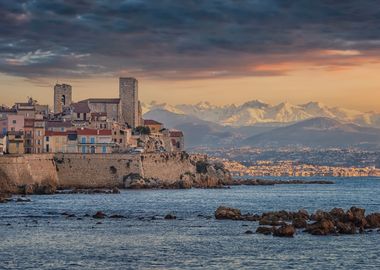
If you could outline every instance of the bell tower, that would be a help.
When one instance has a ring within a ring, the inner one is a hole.
[[[64,108],[70,106],[72,102],[72,89],[71,85],[65,84],[56,84],[54,87],[54,113],[62,113]]]

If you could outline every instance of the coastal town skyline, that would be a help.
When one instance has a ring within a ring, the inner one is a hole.
[[[117,92],[117,85],[113,78],[127,76],[138,77],[141,82],[141,100],[146,103],[155,100],[172,104],[195,103],[206,100],[219,105],[234,103],[241,104],[248,100],[260,99],[270,103],[290,102],[296,104],[319,101],[331,106],[337,106],[364,111],[379,111],[380,104],[379,51],[377,4],[373,1],[347,1],[332,4],[328,1],[301,3],[294,1],[243,1],[238,5],[233,1],[189,1],[179,4],[175,1],[168,1],[164,4],[142,1],[115,1],[108,3],[101,1],[58,1],[52,5],[50,1],[0,1],[2,18],[0,29],[1,42],[0,57],[0,99],[2,103],[11,104],[28,96],[37,97],[41,103],[49,103],[47,95],[55,82],[68,83],[79,90],[75,97],[79,100],[89,96],[100,97],[114,96]]]

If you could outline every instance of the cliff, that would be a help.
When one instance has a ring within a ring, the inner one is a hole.
[[[84,188],[174,188],[209,187],[218,187],[231,181],[230,173],[218,164],[209,163],[205,155],[191,155],[183,153],[157,153],[133,154],[46,154],[15,156],[0,156],[0,193],[37,193],[42,194],[54,192],[56,188],[61,189]]]

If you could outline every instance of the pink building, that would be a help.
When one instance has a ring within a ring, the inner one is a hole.
[[[12,131],[18,132],[24,130],[24,116],[22,115],[14,115],[10,114],[5,117],[7,118],[0,119],[0,133],[4,135],[6,135],[7,132]]]

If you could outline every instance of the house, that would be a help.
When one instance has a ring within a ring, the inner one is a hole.
[[[9,131],[7,134],[7,144],[6,149],[7,147],[7,153],[12,154],[24,154],[24,135],[23,131]]]
[[[53,131],[64,131],[73,130],[74,128],[71,122],[71,121],[52,120],[51,120],[50,120],[46,122],[46,130]]]
[[[71,104],[72,112],[72,119],[73,121],[84,122],[88,122],[90,119],[91,115],[91,111],[89,106],[88,103],[84,102],[81,102],[77,103],[73,103]]]
[[[68,135],[66,131],[46,131],[45,133],[43,145],[44,145],[44,149],[43,152],[50,153],[67,153],[67,135]]]
[[[34,151],[34,119],[25,119],[24,122],[24,148],[25,148],[24,152],[27,154],[33,153]]]
[[[0,155],[4,155],[2,154],[6,153],[6,137],[5,135],[1,135],[0,133]]]
[[[94,129],[82,128],[77,130],[79,153],[112,153],[113,146],[115,145],[112,140],[112,130],[100,130]]]
[[[143,122],[145,127],[149,127],[151,133],[158,133],[164,128],[163,124],[159,122],[154,120],[144,119],[144,121]]]
[[[132,131],[131,129],[119,124],[120,123],[114,122],[112,125],[112,140],[117,148],[120,150],[124,150],[128,148],[130,146],[130,142],[132,135]]]
[[[43,144],[44,140],[46,123],[43,119],[36,119],[34,120],[33,139],[33,153],[42,153],[44,152],[44,148]]]
[[[24,116],[22,115],[7,114],[5,118],[1,119],[0,120],[0,126],[1,132],[0,132],[2,135],[6,135],[8,131],[14,131],[18,132],[19,131],[23,131],[24,127]]]
[[[169,130],[168,133],[169,138],[171,145],[171,150],[175,152],[178,151],[183,151],[184,149],[184,135],[182,131],[176,130]]]

